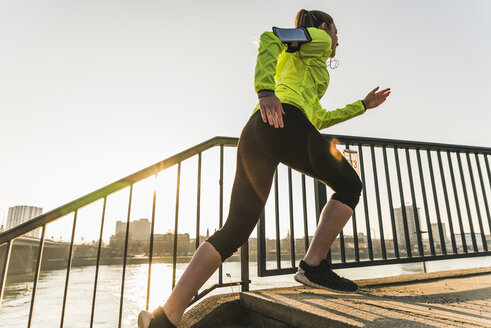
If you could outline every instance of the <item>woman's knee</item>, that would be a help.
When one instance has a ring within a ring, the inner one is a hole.
[[[217,250],[220,255],[223,263],[227,258],[233,255],[233,253],[237,251],[240,246],[241,246],[248,240],[249,234],[245,235],[244,233],[234,234],[225,233],[222,229],[218,230],[212,235],[205,240],[210,243]]]
[[[358,198],[359,198],[363,189],[363,184],[360,178],[358,177],[356,178],[353,184],[352,191],[355,196],[356,194]]]
[[[354,210],[358,203],[363,189],[363,184],[357,174],[356,177],[350,180],[351,181],[346,181],[342,188],[336,190],[332,197],[332,198],[337,200],[349,206]]]

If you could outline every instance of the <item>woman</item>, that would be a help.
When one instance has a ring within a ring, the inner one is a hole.
[[[338,292],[356,292],[359,288],[354,282],[336,275],[330,268],[326,258],[330,246],[351,216],[360,196],[362,184],[356,172],[331,143],[317,131],[362,114],[368,109],[376,107],[385,101],[391,89],[378,91],[378,86],[363,99],[333,111],[327,111],[321,107],[319,100],[327,89],[329,77],[325,61],[334,57],[338,46],[337,29],[331,17],[322,11],[309,11],[302,9],[296,14],[295,27],[306,27],[312,39],[309,43],[302,44],[299,51],[292,52],[271,32],[264,32],[261,36],[255,74],[255,89],[258,94],[259,102],[240,136],[237,151],[237,167],[232,191],[228,218],[223,227],[201,244],[166,303],[152,313],[143,310],[139,316],[139,327],[175,327],[179,323],[188,304],[199,289],[225,260],[233,254],[248,238],[255,226],[268,196],[276,167],[280,162],[294,169],[321,181],[336,191],[323,209],[311,244],[294,277],[299,283]]]

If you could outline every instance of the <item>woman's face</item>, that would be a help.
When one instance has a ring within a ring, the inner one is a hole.
[[[337,46],[339,45],[338,41],[337,32],[338,32],[334,22],[329,26],[325,22],[319,27],[324,30],[328,33],[331,38],[332,42],[332,49],[331,58],[335,57],[336,51]]]

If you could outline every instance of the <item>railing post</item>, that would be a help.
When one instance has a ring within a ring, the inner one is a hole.
[[[274,178],[275,200],[275,221],[276,243],[276,256],[277,268],[281,270],[281,250],[280,229],[280,224],[279,203],[279,195],[278,174],[278,168],[276,168]]]
[[[257,275],[260,277],[264,276],[266,271],[266,248],[265,225],[265,214],[264,209],[260,216],[259,220],[257,224]]]
[[[12,252],[12,248],[13,240],[10,240],[6,245],[4,260],[0,283],[0,309],[1,311],[1,307],[5,288],[8,269],[10,261],[10,256]]]
[[[387,259],[387,255],[386,251],[384,231],[383,226],[383,222],[381,208],[378,179],[376,162],[374,146],[372,145],[371,144],[371,149],[372,163],[374,179],[376,195],[377,209],[379,227],[380,235],[381,249],[382,253],[382,257],[385,261]]]
[[[327,202],[327,196],[326,189],[325,185],[321,182],[316,180],[314,183],[315,204],[316,218],[316,227],[318,226],[320,218],[321,213],[323,208]],[[326,258],[328,259],[329,263],[331,263],[331,250],[330,248]]]
[[[28,323],[27,327],[30,328],[31,326],[34,312],[34,308],[37,290],[37,286],[41,269],[42,264],[45,241],[46,229],[46,225],[42,226],[41,238],[38,251],[38,255],[37,259],[36,270],[34,279],[31,299],[30,310],[28,319]],[[67,274],[67,279],[65,287],[64,304],[66,300],[66,293],[68,282],[68,272]],[[72,240],[71,244],[70,249],[72,249],[73,243],[73,231],[72,234]],[[76,219],[76,212],[75,214],[74,222]],[[75,228],[75,223],[74,226]]]
[[[242,292],[250,291],[249,290],[249,262],[248,245],[248,241],[249,243],[248,239],[241,247],[241,270]]]
[[[149,249],[149,256],[148,254],[149,262],[148,272],[147,287],[146,306],[145,308],[148,312],[149,308],[151,284],[152,267],[153,259],[154,236],[155,232],[155,216],[156,208],[157,186],[157,182],[158,174],[155,174],[155,185],[153,189],[152,212],[151,220],[152,220],[150,232]]]
[[[293,203],[292,171],[292,169],[288,167],[288,176],[289,196],[289,200],[290,222],[290,245],[291,261],[292,267],[295,267],[295,253],[294,224]]]
[[[177,174],[176,192],[175,211],[174,233],[173,246],[173,255],[172,278],[172,290],[173,290],[176,284],[176,277],[177,257],[178,235],[178,229],[179,207],[180,185],[181,168],[181,164],[180,162],[178,163]]]
[[[129,236],[130,224],[130,220],[132,201],[134,184],[130,184],[129,196],[126,227],[125,234],[125,241],[124,248],[122,277],[120,302],[119,315],[118,328],[121,328],[123,312],[124,294],[125,281],[127,261],[128,251]]]
[[[75,232],[77,220],[78,210],[76,210],[74,214],[72,230],[71,240],[69,248],[68,260],[67,265],[67,271],[65,281],[64,295],[63,297],[62,310],[61,317],[60,328],[63,328],[64,324],[64,318],[66,307],[67,295],[69,283],[69,280],[71,268],[73,257],[73,248],[74,244]]]
[[[105,196],[103,205],[101,221],[101,225],[98,245],[97,252],[97,256],[95,274],[93,292],[92,304],[91,311],[90,328],[94,327],[93,326],[95,307],[97,288],[98,277],[99,273],[101,253],[102,247],[103,236],[103,232],[105,216],[107,201],[107,196]]]
[[[319,181],[316,180],[314,184],[315,204],[316,220],[316,224],[318,225],[321,212],[324,206],[327,202],[327,196],[325,187],[323,183]]]
[[[369,216],[368,201],[366,187],[366,183],[364,165],[363,152],[362,143],[358,144],[359,158],[359,165],[361,173],[361,178],[363,185],[363,191],[362,189],[363,195],[364,205],[365,221],[367,233],[367,244],[369,256],[369,260],[372,261],[373,259],[373,251],[371,231]]]
[[[394,210],[392,196],[391,185],[388,165],[386,145],[382,146],[383,154],[384,165],[386,178],[387,194],[388,194],[389,206],[391,221],[392,232],[393,238],[394,254],[397,259],[399,259],[399,248],[397,234],[396,230]]]
[[[224,164],[224,146],[222,143],[220,146],[220,167],[219,188],[219,229],[222,227],[223,223],[223,186],[224,180],[223,182]],[[219,285],[223,285],[223,264],[221,264],[218,270],[219,272],[218,277],[218,281]]]

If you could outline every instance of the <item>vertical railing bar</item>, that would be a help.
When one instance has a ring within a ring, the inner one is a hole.
[[[477,214],[479,227],[482,241],[483,247],[486,252],[488,251],[487,244],[487,243],[484,230],[482,220],[479,203],[475,184],[473,171],[472,169],[469,152],[466,152],[466,156],[468,165],[468,168],[470,175],[471,184],[473,192],[475,203]]]
[[[418,163],[418,167],[420,178],[421,189],[422,189],[423,200],[425,211],[427,229],[428,237],[430,245],[430,251],[432,256],[435,256],[435,250],[432,231],[428,205],[426,194],[426,190],[424,180],[424,176],[421,161],[420,149],[418,147],[416,150],[417,159]]]
[[[454,196],[458,218],[459,226],[461,234],[461,236],[462,246],[465,253],[468,253],[467,245],[464,231],[463,226],[463,222],[461,212],[458,195],[456,187],[456,184],[454,171],[451,157],[450,152],[447,152],[447,156],[449,164],[449,168],[451,175],[451,180],[454,193]],[[458,157],[458,152],[457,155]]]
[[[468,222],[470,227],[471,233],[471,238],[473,246],[474,252],[478,252],[478,249],[474,231],[469,203],[465,181],[460,153],[461,152],[457,152],[457,157],[459,169],[463,191],[466,207],[468,218]]]
[[[382,254],[383,259],[386,260],[387,258],[386,250],[384,233],[381,207],[378,181],[376,161],[375,154],[374,146],[372,144],[370,148],[371,148],[372,162],[373,170],[375,186],[376,198],[378,218],[380,237],[381,246]]]
[[[12,250],[13,240],[11,240],[7,242],[5,254],[1,279],[0,284],[0,309],[1,311],[1,307],[5,288],[6,284],[6,280],[8,269],[10,262],[10,257]]]
[[[440,240],[441,250],[442,248],[442,252],[445,256],[447,254],[446,247],[443,230],[441,219],[441,216],[439,208],[438,196],[437,194],[433,168],[430,150],[428,148],[427,151],[426,150],[429,165],[430,177],[431,182],[435,207],[435,211],[437,216],[437,221]]]
[[[124,291],[125,281],[126,269],[128,250],[129,236],[130,224],[130,220],[132,200],[133,188],[133,184],[130,185],[129,200],[128,206],[127,221],[125,235],[125,243],[123,261],[122,280],[121,284],[121,288],[120,305],[119,314],[118,327],[121,328],[123,310],[124,298]]]
[[[257,269],[257,274],[259,277],[264,276],[266,269],[266,248],[265,225],[265,213],[264,208],[257,223],[257,264],[258,262]]]
[[[201,189],[201,178],[202,156],[202,152],[199,152],[198,157],[198,167],[197,188],[197,202],[196,223],[196,235],[195,246],[195,250],[197,250],[200,244],[200,211]],[[198,291],[195,296],[197,297],[199,293],[199,291]]]
[[[201,151],[198,155],[198,170],[197,191],[197,211],[196,230],[196,234],[195,249],[199,248],[200,242],[200,234],[199,236],[200,230],[200,209],[201,189],[201,175],[202,159],[202,155]]]
[[[360,163],[361,177],[363,184],[363,196],[364,202],[365,220],[367,232],[367,238],[369,257],[370,260],[373,260],[373,250],[371,232],[370,222],[369,219],[368,204],[365,179],[364,167],[363,152],[362,145],[358,143],[358,148],[360,156]]]
[[[408,228],[407,215],[406,211],[404,195],[402,183],[402,179],[399,159],[398,148],[394,146],[394,151],[396,166],[397,176],[399,191],[401,205],[401,209],[403,221],[403,225],[405,240],[406,247],[407,257],[412,258],[412,253],[410,243],[409,232]]]
[[[356,214],[356,210],[353,210],[352,219],[353,234],[353,238],[355,254],[355,261],[358,262],[360,261],[359,250],[358,236],[357,227]],[[348,151],[350,146],[348,143],[346,143],[345,147]]]
[[[489,207],[488,202],[488,200],[485,189],[483,178],[481,167],[478,157],[478,153],[475,153],[475,158],[479,176],[484,203],[487,217],[488,221],[488,229],[491,236],[491,219]]]
[[[36,266],[36,270],[33,285],[31,300],[30,309],[27,328],[31,327],[34,308],[37,289],[38,279],[39,281],[39,275],[41,268],[42,262],[42,258],[44,247],[45,235],[46,229],[46,225],[42,226],[41,238],[38,253],[37,261]]]
[[[196,195],[196,238],[194,248],[195,252],[198,249],[200,241],[199,233],[199,229],[201,216],[201,161],[202,155],[201,151],[198,155],[198,180],[196,188],[197,188]],[[199,293],[199,291],[197,291],[195,297],[198,297]]]
[[[303,211],[304,231],[305,239],[304,237],[305,247],[305,253],[306,253],[309,247],[308,226],[307,204],[306,193],[306,179],[304,174],[301,175],[302,179],[302,191]]]
[[[67,266],[67,270],[65,284],[63,300],[62,307],[62,311],[60,324],[60,328],[62,328],[64,324],[64,318],[66,306],[67,294],[69,282],[69,278],[71,269],[73,254],[73,249],[76,226],[76,225],[78,213],[78,209],[74,212],[74,216],[72,229],[71,240],[69,250]]]
[[[416,199],[415,194],[413,176],[410,156],[408,148],[405,148],[406,156],[407,162],[406,160],[408,172],[410,185],[413,213],[415,222],[416,234],[417,239],[419,256],[424,257],[424,252],[421,235],[420,220],[418,212]]]
[[[224,164],[224,146],[222,143],[220,146],[220,177],[219,184],[220,188],[219,201],[219,228],[221,228],[223,224],[223,192],[224,192],[223,188],[224,180],[223,182]],[[219,268],[219,273],[218,277],[219,281],[218,280],[219,285],[223,284],[223,265],[221,264]]]
[[[327,198],[326,189],[325,185],[321,182],[317,180],[314,180],[314,190],[315,206],[316,226],[318,226],[320,218],[321,213],[324,207],[327,202]]]
[[[484,154],[485,163],[487,171],[488,177],[490,187],[491,189],[491,172],[487,154]]]
[[[342,263],[346,263],[346,257],[345,242],[343,230],[341,230],[339,236],[340,245],[341,261]]]
[[[176,281],[176,276],[177,258],[177,254],[178,232],[178,227],[179,207],[180,185],[181,166],[181,162],[179,162],[178,165],[177,179],[176,186],[176,196],[175,219],[174,229],[173,252],[173,263],[172,286],[172,290],[174,289]]]
[[[314,184],[315,203],[316,219],[316,226],[318,226],[321,214],[323,209],[327,203],[327,201],[326,186],[321,182],[316,180]],[[328,261],[328,263],[331,263],[331,252],[330,249],[326,257]]]
[[[291,263],[292,267],[295,267],[295,249],[294,228],[294,220],[293,205],[293,201],[292,180],[292,170],[289,166],[288,170],[288,174],[289,194],[289,200],[290,222],[290,234],[291,256]]]
[[[274,181],[275,193],[275,218],[276,240],[276,252],[277,268],[280,269],[281,267],[281,258],[280,239],[280,231],[279,226],[280,222],[279,217],[279,203],[278,172],[278,168],[276,168]]]
[[[391,188],[389,171],[388,167],[387,154],[386,146],[384,144],[382,147],[383,153],[384,165],[386,177],[387,190],[388,192],[389,206],[391,218],[391,223],[393,239],[395,257],[398,259],[400,258],[399,252],[397,236],[395,222],[394,211],[392,197],[392,193]]]
[[[488,179],[490,187],[491,189],[491,172],[488,160],[488,156],[487,154],[483,154],[485,162],[486,169],[487,171]],[[489,224],[490,234],[491,232],[491,221]],[[489,221],[489,217],[488,215],[488,219]]]
[[[437,153],[438,160],[440,173],[444,195],[449,224],[452,245],[453,251],[456,255],[457,254],[457,250],[455,236],[454,232],[452,219],[451,214],[450,207],[447,190],[446,181],[445,179],[440,150],[438,150]]]
[[[107,196],[105,196],[104,199],[102,212],[101,223],[100,233],[98,245],[97,255],[96,266],[94,282],[93,294],[91,312],[90,327],[94,326],[93,325],[94,316],[95,310],[95,305],[97,289],[98,277],[100,265],[100,259],[102,247],[103,229],[104,225],[105,215],[107,200]]]
[[[153,191],[152,208],[152,219],[150,235],[149,248],[149,265],[148,274],[147,287],[146,308],[147,312],[149,309],[149,305],[151,285],[151,280],[152,266],[153,258],[154,236],[155,221],[156,203],[156,193],[157,195],[156,185],[158,174],[155,174],[155,186]]]
[[[249,240],[247,240],[240,248],[240,252],[241,278],[241,291],[244,292],[249,291]]]
[[[219,227],[220,229],[223,225],[223,191],[224,193],[223,187],[224,183],[223,179],[224,171],[224,146],[222,143],[220,146],[220,172],[219,185],[220,189],[219,200],[219,207],[220,205],[219,212]]]

